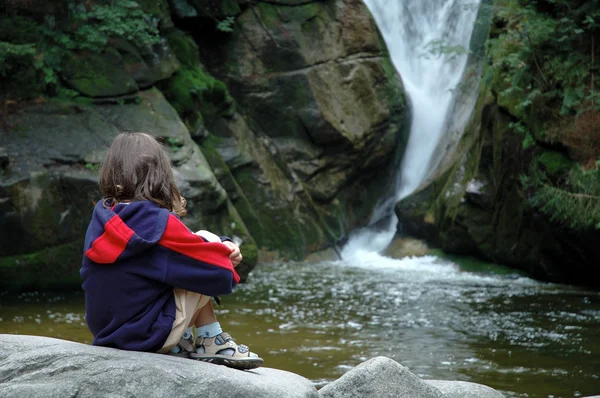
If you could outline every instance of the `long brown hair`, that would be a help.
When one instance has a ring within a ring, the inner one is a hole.
[[[121,202],[148,200],[181,216],[186,214],[186,203],[176,186],[169,158],[162,146],[156,139],[147,133],[133,132],[118,134],[112,143],[100,169],[99,185],[105,201],[111,205]]]

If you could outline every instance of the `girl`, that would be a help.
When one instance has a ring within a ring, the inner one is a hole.
[[[178,218],[186,214],[186,202],[176,187],[167,153],[153,137],[144,133],[124,133],[115,138],[100,169],[99,183],[103,198],[95,207],[86,235],[81,273],[85,298],[86,321],[94,337],[93,344],[128,350],[168,353],[183,357],[220,364],[240,369],[252,369],[262,365],[264,361],[243,345],[237,345],[228,334],[223,332],[215,317],[210,297],[229,294],[240,279],[234,268],[243,260],[239,248],[226,237],[218,237],[206,231],[193,234]],[[192,331],[194,327],[198,337],[194,341]]]

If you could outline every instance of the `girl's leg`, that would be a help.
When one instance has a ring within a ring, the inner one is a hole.
[[[207,325],[212,323],[217,322],[211,300],[206,305],[198,310],[190,322],[189,326],[199,327]]]

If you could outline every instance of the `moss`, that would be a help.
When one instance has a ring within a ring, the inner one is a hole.
[[[169,45],[180,62],[183,67],[188,68],[195,68],[200,67],[199,56],[199,51],[197,46],[192,37],[177,29],[173,29],[166,36]]]
[[[84,52],[73,54],[69,60],[64,63],[62,76],[70,87],[78,91],[87,96],[96,97],[117,96],[130,93],[137,91],[137,85],[131,76],[127,73],[121,56],[115,49],[110,48],[102,53]]]
[[[554,177],[570,169],[573,163],[566,155],[560,152],[552,151],[544,151],[537,159],[538,163],[541,164],[546,172],[550,177]]]
[[[303,231],[304,226],[300,224],[306,220],[300,221],[294,211],[288,207],[284,208],[276,207],[270,190],[258,185],[252,167],[240,167],[233,172],[236,181],[247,198],[249,203],[261,207],[255,208],[251,207],[247,208],[236,206],[248,229],[260,247],[279,251],[286,254],[293,259],[301,259],[307,252],[307,243]]]
[[[167,81],[163,91],[166,97],[188,126],[190,130],[195,131],[199,123],[211,123],[220,115],[230,116],[235,110],[232,99],[225,84],[211,76],[202,66],[199,61],[198,47],[190,36],[178,30],[172,30],[167,37],[169,44],[182,66],[180,70],[171,78]]]
[[[225,114],[229,114],[234,111],[233,105],[233,101],[230,96],[225,85],[208,74],[199,68],[182,68],[168,81],[166,86],[163,90],[165,96],[178,113],[184,120],[191,130],[198,121],[210,123],[215,120],[218,115]]]
[[[79,272],[82,256],[83,240],[45,249],[37,252],[21,255],[0,258],[0,290],[14,291],[36,289],[69,288],[80,286],[81,282]]]

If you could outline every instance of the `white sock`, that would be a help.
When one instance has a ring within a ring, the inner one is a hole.
[[[182,337],[184,338],[182,339],[189,339],[192,335],[193,331],[193,327],[191,326],[185,330],[185,331]]]
[[[221,326],[219,322],[216,322],[196,328],[196,333],[197,337],[202,338],[207,338],[214,337],[222,333],[223,332]]]

